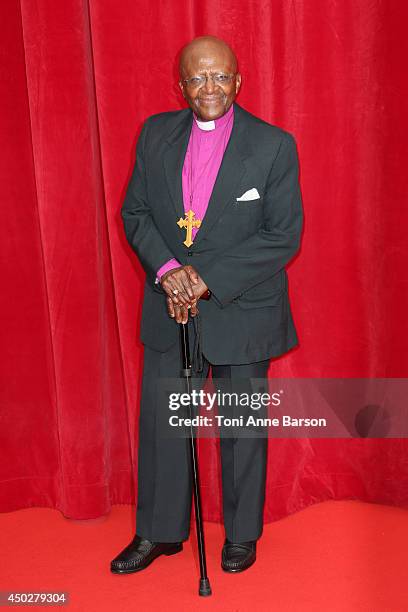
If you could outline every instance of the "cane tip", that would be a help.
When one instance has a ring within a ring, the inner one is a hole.
[[[208,578],[204,578],[206,579],[200,579],[199,590],[199,595],[204,597],[209,596],[212,594],[210,583]]]

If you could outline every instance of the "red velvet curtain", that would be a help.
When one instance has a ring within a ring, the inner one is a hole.
[[[2,265],[1,344],[0,511],[32,506],[58,507],[67,517],[88,518],[105,514],[113,504],[135,502],[132,462],[136,468],[137,419],[143,349],[138,339],[143,272],[124,237],[119,210],[133,163],[135,144],[143,119],[151,114],[184,106],[177,89],[174,58],[182,45],[194,36],[209,33],[225,38],[237,52],[244,81],[238,101],[244,108],[293,133],[298,143],[305,214],[305,228],[301,252],[289,269],[290,293],[301,346],[271,365],[270,377],[406,377],[408,362],[407,221],[406,114],[407,4],[397,0],[290,0],[249,1],[135,0],[2,0],[1,7],[1,230],[0,249]],[[270,440],[265,520],[271,521],[321,500],[350,498],[408,506],[407,440]],[[206,518],[220,519],[219,467],[215,441],[199,442]]]

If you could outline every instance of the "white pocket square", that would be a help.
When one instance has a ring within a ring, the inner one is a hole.
[[[252,189],[247,190],[243,195],[237,198],[236,199],[237,202],[242,201],[249,201],[253,200],[260,199],[259,191],[255,188],[250,188]]]

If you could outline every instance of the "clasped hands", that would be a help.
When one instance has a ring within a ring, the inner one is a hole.
[[[170,317],[175,318],[177,323],[187,323],[189,311],[193,318],[198,312],[197,302],[202,294],[205,293],[208,287],[195,269],[190,265],[186,265],[170,270],[163,275],[160,282],[162,287],[166,294],[167,309]]]

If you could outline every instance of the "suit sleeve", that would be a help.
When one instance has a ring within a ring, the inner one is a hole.
[[[144,269],[149,280],[153,284],[158,270],[168,261],[174,257],[154,222],[148,201],[145,162],[145,150],[148,128],[148,119],[144,124],[136,148],[136,159],[131,178],[129,182],[121,212],[126,238],[132,248],[137,255]]]
[[[256,234],[252,235],[238,245],[229,248],[218,256],[216,261],[197,269],[220,306],[224,307],[247,290],[277,273],[290,261],[299,248],[303,219],[302,201],[299,183],[298,160],[295,141],[292,135],[285,132],[266,184],[263,205],[263,224]]]

